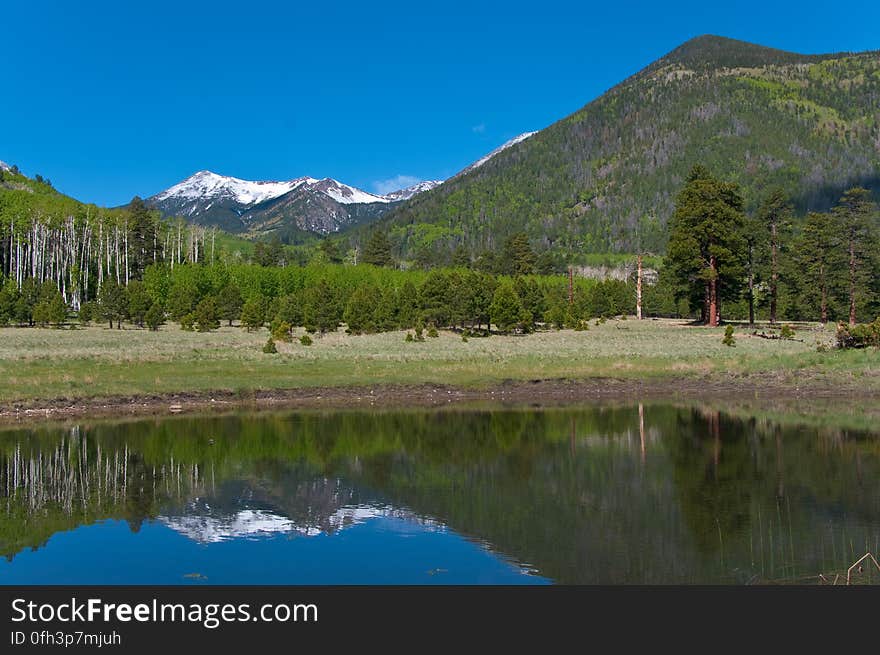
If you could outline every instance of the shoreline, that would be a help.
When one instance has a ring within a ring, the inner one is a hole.
[[[506,380],[483,387],[423,383],[417,384],[395,384],[383,383],[366,386],[325,386],[239,391],[186,391],[149,394],[22,400],[0,406],[0,423],[10,423],[73,418],[117,418],[190,414],[252,410],[315,409],[382,409],[431,408],[477,402],[551,407],[606,400],[610,401],[659,400],[754,401],[839,400],[880,402],[880,396],[870,389],[837,385],[809,383],[796,387],[789,381],[757,381],[748,377],[708,379],[682,377],[671,379],[635,379],[613,378]]]

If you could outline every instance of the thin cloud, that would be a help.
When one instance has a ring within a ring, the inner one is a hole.
[[[415,185],[424,180],[418,177],[401,174],[385,180],[379,180],[372,183],[373,190],[380,195],[383,195]]]
[[[477,134],[481,134],[485,133],[486,127],[485,123],[481,123],[471,128],[473,133]]]

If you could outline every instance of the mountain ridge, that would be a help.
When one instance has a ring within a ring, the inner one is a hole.
[[[512,233],[524,230],[537,248],[561,251],[569,255],[580,252],[625,252],[640,248],[661,253],[665,247],[665,226],[674,206],[674,198],[690,168],[698,162],[745,188],[748,207],[753,207],[770,185],[784,186],[801,212],[829,207],[845,187],[856,184],[880,188],[880,51],[803,55],[706,34],[687,41],[569,115],[497,155],[485,165],[448,180],[445,184],[392,209],[379,220],[379,227],[390,232],[397,254],[406,259],[418,250],[442,254],[438,263],[451,261],[451,253],[463,246],[474,256],[483,250],[495,250]]]

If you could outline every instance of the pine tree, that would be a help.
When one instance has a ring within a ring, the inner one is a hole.
[[[421,311],[421,305],[418,291],[411,280],[407,279],[401,287],[397,295],[398,319],[398,323],[401,328],[406,329],[412,328],[415,324]]]
[[[697,293],[703,293],[703,321],[715,327],[720,319],[720,302],[725,291],[730,296],[736,289],[741,272],[741,262],[744,251],[742,201],[738,186],[717,180],[703,167],[695,166],[687,180],[686,185],[677,198],[675,211],[670,223],[670,233],[667,254],[667,263],[679,285],[693,297]]]
[[[377,266],[390,267],[394,265],[394,261],[391,252],[391,245],[385,232],[377,229],[371,233],[364,250],[362,259],[363,263],[370,264]]]
[[[216,330],[220,325],[217,314],[216,306],[214,298],[209,296],[200,301],[194,312],[195,316],[195,324],[199,332],[206,332]]]
[[[759,208],[756,219],[750,226],[754,228],[754,241],[750,241],[750,246],[754,245],[758,250],[758,260],[765,263],[769,285],[769,319],[771,324],[776,324],[778,316],[778,293],[781,250],[789,238],[793,208],[787,195],[781,187],[773,189]],[[750,323],[754,322],[752,283],[750,276]],[[752,253],[750,249],[750,263],[752,263]]]
[[[503,333],[508,333],[521,323],[526,312],[512,284],[505,280],[496,289],[490,309],[491,322]]]
[[[240,319],[242,325],[249,332],[262,328],[265,322],[266,302],[264,296],[256,295],[250,297],[244,304],[242,308]]]
[[[121,329],[121,321],[127,316],[128,306],[128,299],[125,291],[125,287],[119,284],[114,280],[106,278],[99,292],[99,302],[101,313],[105,320],[108,320],[112,330],[114,319],[116,322],[117,329]]]
[[[156,302],[151,305],[151,306],[145,315],[144,320],[147,327],[152,331],[158,331],[159,327],[165,322],[165,313],[163,308],[160,303]]]
[[[128,302],[128,314],[132,322],[143,328],[146,313],[152,305],[153,301],[148,292],[145,286],[142,282],[136,280],[129,283],[126,291]]]
[[[172,320],[178,320],[185,315],[190,313],[194,310],[199,298],[198,292],[194,285],[187,281],[182,281],[173,285],[167,299],[167,310]]]
[[[303,319],[302,304],[297,294],[287,294],[279,299],[275,319],[286,322],[292,326],[299,326],[303,324]]]
[[[220,319],[228,321],[228,325],[232,326],[233,321],[241,315],[243,303],[240,290],[236,284],[230,282],[222,287],[217,297],[217,312]]]
[[[873,233],[876,227],[877,217],[877,207],[871,199],[871,194],[867,189],[856,187],[846,192],[833,212],[848,255],[848,277],[849,323],[852,326],[856,324],[857,314],[857,296],[861,301],[870,294],[869,288],[871,273],[869,267],[871,258],[874,253]]]
[[[505,268],[504,272],[514,275],[529,275],[534,273],[537,256],[531,247],[527,235],[523,232],[518,232],[507,239],[505,243],[502,258]]]
[[[353,292],[345,309],[343,320],[347,325],[347,332],[356,335],[375,331],[374,315],[376,308],[380,303],[381,297],[376,288],[371,285],[363,285]]]
[[[307,330],[312,332],[317,331],[323,333],[337,330],[341,317],[341,313],[336,295],[333,289],[327,281],[322,279],[315,285],[307,288],[304,293],[303,302],[303,323]]]
[[[343,259],[336,242],[329,238],[324,238],[319,245],[319,250],[322,252],[328,263],[335,264],[342,263]]]
[[[800,237],[793,250],[796,254],[796,269],[805,282],[803,286],[808,304],[814,306],[818,302],[819,310],[819,319],[824,325],[829,319],[829,307],[831,295],[839,280],[843,264],[840,236],[832,216],[828,214],[811,212],[807,217]]]

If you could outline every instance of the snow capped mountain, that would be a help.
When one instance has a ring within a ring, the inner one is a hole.
[[[515,137],[506,142],[472,164],[461,171],[458,175],[461,175],[477,168],[483,165],[498,154],[503,151],[523,141],[536,133],[537,132],[526,132]]]
[[[443,183],[443,180],[426,180],[403,189],[386,194],[384,197],[390,201],[402,201],[407,200],[420,193],[431,190]]]
[[[422,190],[434,187],[437,183],[427,182],[383,196],[370,193],[330,178],[301,177],[287,181],[249,181],[204,170],[147,199],[146,203],[158,209],[167,217],[181,216],[195,223],[217,226],[232,232],[259,232],[295,229],[322,234],[334,232],[353,223],[376,218],[391,204],[411,197]]]
[[[171,199],[182,200],[199,201],[210,198],[217,199],[227,199],[242,205],[253,205],[282,195],[303,184],[313,183],[318,181],[306,177],[286,182],[264,181],[248,181],[233,177],[224,176],[205,170],[197,173],[150,199],[159,202]],[[194,202],[193,209],[198,206]]]
[[[377,219],[391,207],[431,190],[442,184],[443,180],[428,180],[382,195],[370,193],[330,178],[301,177],[286,181],[251,181],[203,170],[146,200],[147,204],[160,210],[165,217],[181,216],[194,223],[216,226],[233,233],[276,233],[309,232],[325,235],[353,225]],[[536,133],[527,132],[511,139],[461,171],[458,176],[480,167],[499,153]]]
[[[0,161],[0,171],[9,171],[11,170],[11,166],[7,165],[4,161]]]
[[[152,203],[157,204],[172,200],[178,203],[192,201],[189,214],[194,213],[205,200],[227,200],[243,206],[253,206],[279,197],[301,187],[317,191],[342,204],[388,202],[393,201],[387,197],[375,195],[342,183],[330,178],[318,179],[310,177],[302,177],[287,181],[252,181],[221,175],[205,170],[197,173],[149,199]]]

